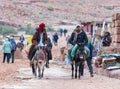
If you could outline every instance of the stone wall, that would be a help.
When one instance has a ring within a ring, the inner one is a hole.
[[[112,24],[113,28],[112,33],[112,41],[114,46],[120,46],[120,13],[117,13],[113,15],[112,18],[112,22],[113,20]]]

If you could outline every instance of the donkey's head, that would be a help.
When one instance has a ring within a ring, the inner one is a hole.
[[[78,47],[75,54],[75,59],[80,60],[84,60],[85,58],[85,50],[84,46],[86,46],[82,43],[77,44],[78,46]]]
[[[36,55],[35,55],[38,61],[39,60],[44,60],[45,58],[45,54],[42,48],[38,48],[36,52]]]
[[[77,43],[78,47],[78,50],[81,52],[85,51],[84,50],[85,44],[83,43]]]

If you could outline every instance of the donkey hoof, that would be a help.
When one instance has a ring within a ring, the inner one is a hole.
[[[79,79],[81,79],[80,76]]]
[[[74,77],[71,78],[74,79]]]
[[[41,77],[37,78],[40,79],[41,79]]]
[[[46,68],[49,68],[49,65],[46,65]]]
[[[77,76],[75,76],[75,79],[77,79]]]
[[[40,79],[43,77],[39,76],[37,77]]]

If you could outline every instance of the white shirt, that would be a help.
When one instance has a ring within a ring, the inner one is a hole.
[[[38,44],[38,46],[42,46],[43,47],[44,46],[43,41],[43,34],[44,33],[40,34],[40,40]]]

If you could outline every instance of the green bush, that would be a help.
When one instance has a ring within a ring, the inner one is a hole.
[[[30,25],[32,24],[28,24],[28,25],[24,27],[21,27],[17,30],[21,31],[25,31],[26,33],[26,34],[30,35],[34,34],[35,30],[35,28]]]
[[[53,27],[51,26],[47,26],[46,29],[46,31],[50,31],[51,32],[55,31]]]
[[[35,28],[30,25],[32,24],[28,24],[28,25],[24,27],[21,27],[17,30],[21,31],[25,31],[27,33],[25,34],[31,35],[35,33]],[[52,30],[52,32],[55,31],[53,27],[51,26],[47,26],[46,28],[46,32],[47,31],[51,32]]]
[[[49,11],[54,11],[54,8],[50,6],[47,8]]]
[[[114,10],[114,7],[110,6],[109,6],[104,7],[108,10]]]
[[[0,24],[0,35],[6,35],[13,34],[17,34],[17,32],[13,27],[9,26],[1,26]]]

